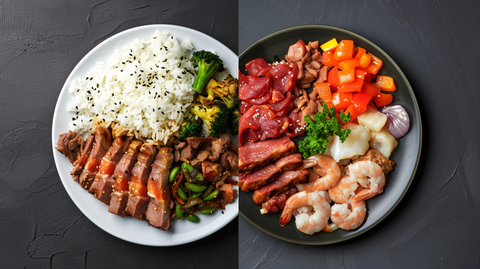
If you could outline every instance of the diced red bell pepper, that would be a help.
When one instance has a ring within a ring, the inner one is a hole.
[[[347,109],[346,111],[345,109],[345,114],[350,115],[351,117],[350,122],[352,122],[357,118],[358,114],[357,110],[354,104],[351,104]]]
[[[328,103],[333,101],[332,96],[331,89],[329,83],[323,82],[325,83],[315,83],[314,86],[314,90],[317,91],[318,95],[323,101]]]
[[[393,78],[388,76],[384,76],[378,75],[376,81],[376,85],[378,85],[381,90],[384,91],[392,92],[396,90],[396,87]]]
[[[371,56],[371,59],[369,65],[364,69],[368,72],[373,75],[376,75],[383,64],[383,61],[377,57],[370,53],[367,54]]]
[[[338,76],[339,71],[337,67],[333,67],[328,73],[327,77],[327,81],[330,85],[332,91],[334,92],[338,90],[341,85],[339,78],[339,74]]]
[[[353,54],[354,44],[353,40],[342,40],[339,44],[335,50],[334,56],[335,60],[340,61],[348,60],[353,58]]]
[[[393,96],[390,94],[379,93],[379,94],[374,97],[374,100],[377,107],[381,107],[385,106],[389,104],[393,101]]]
[[[357,110],[358,114],[359,115],[367,110],[368,103],[369,103],[372,98],[373,97],[363,92],[358,92],[353,95],[351,100]]]
[[[348,92],[341,93],[343,92],[337,92],[332,94],[332,104],[334,105],[337,112],[346,110],[352,103],[352,93],[346,93]]]
[[[373,97],[377,95],[381,92],[380,91],[379,87],[375,84],[373,84],[369,82],[365,81],[362,86],[361,92],[363,92]]]
[[[339,71],[338,73],[339,81],[341,85],[349,83],[354,81],[355,79],[355,70],[353,69],[348,69],[350,70]]]
[[[355,59],[352,59],[348,60],[342,61],[338,63],[338,68],[341,70],[347,70],[352,69],[360,65],[359,61]]]
[[[355,75],[356,77],[361,79],[364,80],[365,80],[366,75],[368,74],[370,73],[368,73],[364,70],[357,68],[355,68]],[[370,82],[369,80],[368,82]]]
[[[364,81],[361,79],[357,77],[356,76],[353,82],[342,85],[339,89],[338,92],[357,92],[361,91]]]
[[[328,66],[337,66],[339,62],[338,61],[334,59],[334,50],[330,50],[325,52],[322,54],[322,64]]]

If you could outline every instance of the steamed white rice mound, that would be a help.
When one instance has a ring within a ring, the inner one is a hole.
[[[195,92],[192,87],[196,71],[190,60],[191,53],[194,48],[190,41],[186,40],[180,42],[173,36],[166,32],[157,31],[152,38],[148,40],[138,39],[116,51],[106,62],[99,62],[88,74],[86,78],[78,79],[73,82],[70,91],[74,96],[74,100],[68,105],[68,111],[77,113],[70,123],[70,129],[78,133],[91,132],[92,124],[92,119],[95,115],[100,120],[125,126],[138,138],[142,137],[166,144],[169,138],[178,131],[189,111],[189,107],[193,101]]]

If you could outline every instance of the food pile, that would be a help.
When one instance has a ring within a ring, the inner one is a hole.
[[[317,40],[306,44],[302,39],[290,46],[283,60],[276,57],[275,62],[269,63],[264,59],[253,59],[245,65],[247,74],[239,73],[240,118],[239,123],[239,188],[245,192],[253,191],[252,199],[260,207],[261,214],[270,214],[282,211],[279,224],[284,227],[294,215],[296,226],[302,233],[311,234],[322,231],[330,232],[339,228],[347,230],[356,229],[364,222],[367,210],[365,201],[383,192],[385,177],[393,168],[396,163],[390,157],[398,143],[395,139],[407,134],[409,126],[408,113],[400,106],[388,106],[393,100],[393,93],[396,88],[392,77],[377,74],[383,65],[382,60],[363,48],[354,45],[354,41],[333,39],[320,45]]]
[[[219,55],[204,50],[191,52],[195,47],[188,41],[180,42],[172,35],[158,31],[150,40],[137,40],[115,52],[105,63],[98,63],[85,80],[76,80],[71,91],[75,98],[70,107],[75,116],[71,123],[72,130],[60,135],[56,147],[73,165],[71,175],[82,187],[108,206],[108,212],[124,217],[128,216],[147,221],[150,225],[165,230],[171,229],[171,220],[184,218],[195,223],[200,220],[194,213],[211,214],[218,208],[222,210],[237,197],[236,182],[231,175],[237,175],[238,165],[238,148],[230,139],[229,129],[235,137],[238,127],[234,125],[238,120],[238,80],[229,75],[223,80],[216,79],[227,72]],[[89,133],[86,138],[82,137],[84,132]]]

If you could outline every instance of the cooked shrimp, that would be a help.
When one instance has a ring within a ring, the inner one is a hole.
[[[362,224],[365,219],[366,213],[366,205],[364,200],[356,202],[352,201],[351,206],[350,204],[351,210],[348,204],[345,203],[341,204],[334,204],[331,208],[331,214],[330,218],[335,225],[342,229],[346,230],[350,230],[354,229],[358,227]]]
[[[322,191],[327,190],[336,185],[340,179],[341,174],[339,166],[333,158],[327,155],[319,154],[310,157],[305,160],[302,165],[299,169],[304,169],[308,168],[313,167],[313,171],[309,172],[311,173],[309,183],[301,184],[296,185],[298,191],[305,191],[309,192],[318,191]]]
[[[359,191],[352,199],[352,201],[358,201],[365,200],[383,192],[383,188],[385,184],[385,176],[381,167],[377,164],[373,162],[369,161],[360,161],[349,165],[349,175],[352,179],[357,181],[361,185],[366,189]]]
[[[350,204],[351,203],[351,199],[360,191],[364,189],[361,185],[358,184],[358,182],[347,175],[344,175],[336,185],[328,190],[328,192],[332,200],[336,203],[346,203]]]
[[[328,220],[330,216],[330,204],[325,200],[326,192],[322,191],[307,193],[306,190],[293,195],[287,200],[279,222],[282,227],[290,221],[292,214],[295,216],[295,221],[297,229],[303,233],[311,235],[322,230],[328,224]]]

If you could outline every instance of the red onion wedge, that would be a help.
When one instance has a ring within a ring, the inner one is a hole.
[[[395,138],[399,138],[405,135],[408,131],[410,126],[410,122],[408,114],[404,108],[400,105],[396,105],[392,106],[385,106],[381,112],[387,116],[387,120],[386,124],[388,132]]]

